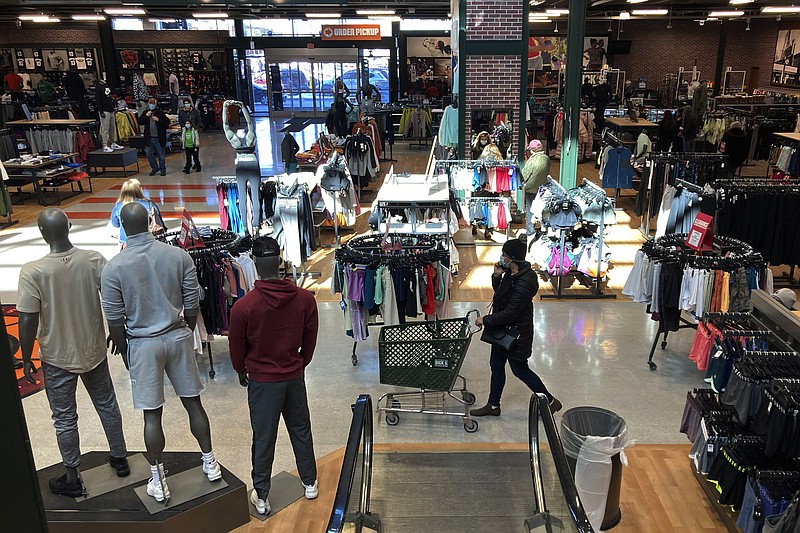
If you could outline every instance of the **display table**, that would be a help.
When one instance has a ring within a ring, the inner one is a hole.
[[[88,126],[95,125],[97,121],[93,119],[50,119],[48,120],[18,120],[6,122],[6,126],[21,126],[26,127],[49,126]]]
[[[136,148],[126,148],[109,152],[105,152],[102,150],[95,150],[89,153],[87,159],[87,167],[93,170],[95,177],[109,173],[106,168],[120,168],[120,171],[111,171],[115,174],[122,173],[123,177],[136,174],[140,171],[138,160],[138,154]],[[129,172],[126,167],[136,165],[136,172]],[[102,172],[97,172],[97,168],[102,168]]]
[[[773,135],[778,138],[798,143],[800,143],[800,133],[788,132],[777,132]]]
[[[408,210],[411,219],[406,222],[390,222],[388,232],[393,233],[426,234],[438,234],[449,235],[449,190],[447,178],[441,179],[436,175],[429,178],[425,175],[410,175],[404,176],[391,173],[384,179],[384,184],[379,190],[377,196],[377,208],[380,222],[379,227],[380,232],[386,232],[386,214],[391,210]],[[448,217],[439,221],[426,221],[418,219],[418,211],[426,209],[445,209],[448,213]]]
[[[91,176],[87,176],[78,180],[68,180],[63,178],[68,174],[84,169],[87,165],[59,169],[59,165],[73,159],[77,154],[71,153],[59,157],[51,158],[32,164],[18,163],[3,163],[9,177],[5,185],[10,189],[17,189],[13,194],[20,195],[26,194],[22,189],[26,186],[31,185],[40,205],[44,206],[51,205],[59,205],[64,200],[81,193],[92,192]],[[45,199],[45,192],[55,193],[57,200],[53,203],[47,203]],[[70,193],[63,198],[60,194],[60,190],[69,185]],[[84,189],[82,180],[88,180],[88,189]],[[23,195],[21,202],[25,200]],[[78,186],[77,191],[74,185]]]
[[[657,128],[658,124],[649,121],[645,119],[639,119],[638,122],[634,122],[626,117],[616,117],[604,119],[612,126],[613,130],[622,131],[628,129]]]

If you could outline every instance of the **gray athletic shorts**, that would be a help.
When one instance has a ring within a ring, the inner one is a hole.
[[[192,331],[186,326],[155,337],[149,338],[133,338],[128,341],[128,353],[130,364],[130,376],[134,409],[151,410],[157,409],[165,403],[164,390],[164,373],[168,376],[177,396],[182,397],[196,397],[204,390],[195,356]]]

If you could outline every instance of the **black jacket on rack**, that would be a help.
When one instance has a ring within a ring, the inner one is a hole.
[[[524,262],[517,274],[513,275],[508,271],[500,277],[492,277],[492,282],[494,293],[492,304],[492,312],[484,317],[483,325],[489,327],[515,325],[519,328],[520,336],[514,347],[510,352],[502,354],[511,359],[526,360],[532,355],[533,329],[533,299],[539,289],[537,276],[532,269],[530,263]],[[492,350],[502,350],[493,345]]]

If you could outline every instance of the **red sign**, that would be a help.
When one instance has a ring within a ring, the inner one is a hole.
[[[686,246],[699,251],[708,251],[712,249],[713,245],[713,230],[712,223],[713,217],[703,213],[698,213],[687,236]]]
[[[322,40],[343,40],[347,41],[358,40],[380,40],[381,36],[380,25],[376,24],[348,24],[344,25],[322,25],[321,36]]]
[[[205,247],[202,239],[195,225],[191,216],[186,209],[184,209],[181,222],[181,228],[178,240],[179,245],[185,250],[192,249],[203,248]]]

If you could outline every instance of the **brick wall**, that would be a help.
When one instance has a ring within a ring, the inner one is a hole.
[[[714,80],[717,63],[717,51],[721,27],[719,23],[708,23],[702,27],[696,22],[680,20],[672,20],[673,29],[667,30],[665,20],[653,21],[632,21],[624,24],[624,31],[619,35],[619,39],[632,40],[631,54],[614,57],[611,64],[616,68],[624,70],[628,79],[638,79],[641,75],[647,78],[648,86],[654,88],[662,85],[665,74],[676,74],[680,66],[689,70],[696,64],[704,79]],[[723,67],[731,66],[735,70],[748,70],[755,66],[760,68],[759,87],[768,88],[779,23],[773,19],[753,19],[751,23],[751,31],[745,31],[746,21],[731,21],[728,31]]]
[[[519,40],[522,36],[522,26],[523,6],[521,0],[467,0],[466,19],[467,40]]]
[[[224,31],[167,30],[161,31],[154,30],[136,31],[121,31],[113,31],[115,44],[128,46],[133,45],[191,46],[219,46],[224,47],[228,38],[228,33]]]
[[[24,47],[26,45],[43,45],[47,44],[60,45],[75,44],[73,45],[100,44],[99,33],[95,25],[86,25],[82,27],[63,29],[48,27],[44,27],[40,24],[24,23],[22,27],[18,28],[12,23],[7,24],[0,24],[0,44]]]
[[[519,128],[518,111],[520,99],[519,90],[521,59],[519,55],[481,55],[479,56],[467,56],[466,61],[466,99],[465,106],[466,114],[465,137],[469,143],[472,135],[470,120],[472,110],[478,108],[511,108],[513,112],[515,130]],[[516,143],[516,130],[512,140]]]

